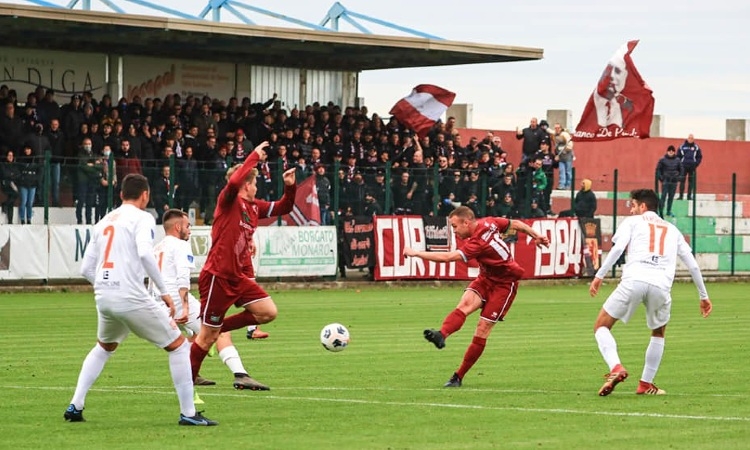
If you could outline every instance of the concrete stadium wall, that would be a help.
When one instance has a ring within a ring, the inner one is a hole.
[[[576,142],[574,151],[576,156],[574,167],[576,171],[576,180],[587,178],[592,179],[594,191],[613,191],[613,169],[618,169],[619,184],[618,191],[626,191],[641,187],[654,187],[654,176],[657,162],[666,152],[667,146],[671,144],[677,147],[684,142],[684,138],[620,139],[607,142]],[[750,142],[705,140],[696,137],[696,141],[701,147],[703,154],[703,162],[699,168],[697,189],[698,193],[731,194],[732,172],[737,173],[737,194],[750,194]],[[514,131],[492,130],[495,135],[502,137],[502,148],[509,153],[510,162],[516,165],[520,162],[522,141],[516,139]],[[469,143],[469,137],[476,136],[481,140],[485,137],[488,129],[460,129],[463,144]]]

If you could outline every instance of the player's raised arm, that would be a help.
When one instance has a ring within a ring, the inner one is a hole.
[[[403,253],[407,257],[417,257],[426,260],[436,262],[446,262],[463,260],[463,258],[460,252],[456,250],[448,252],[436,252],[418,251],[406,246]]]
[[[256,167],[258,162],[266,159],[266,153],[265,149],[270,145],[267,141],[265,141],[255,147],[255,148],[238,170],[233,172],[228,181],[227,187],[232,189],[238,191],[246,179],[252,169]]]
[[[259,200],[255,201],[259,206],[259,216],[263,217],[280,216],[287,214],[293,210],[296,194],[296,168],[292,168],[287,170],[283,173],[284,191],[282,198],[273,202],[266,202]]]
[[[534,239],[537,246],[542,247],[540,246],[548,247],[550,243],[548,236],[543,236],[539,234],[532,228],[527,224],[519,220],[510,220],[510,229],[523,232],[528,235]]]

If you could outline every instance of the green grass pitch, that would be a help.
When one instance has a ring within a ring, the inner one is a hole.
[[[206,416],[221,422],[217,428],[178,427],[179,409],[169,375],[166,353],[131,335],[117,351],[87,398],[84,423],[66,423],[61,416],[72,395],[82,360],[95,341],[96,312],[91,293],[4,294],[0,296],[0,389],[3,407],[2,447],[12,449],[203,449],[327,449],[602,449],[747,449],[750,445],[750,392],[747,385],[750,304],[747,300],[748,283],[708,283],[715,313],[707,320],[700,317],[695,286],[682,283],[674,286],[672,322],[667,328],[665,356],[655,382],[669,394],[662,397],[641,397],[634,393],[643,365],[643,354],[649,339],[642,308],[628,325],[619,323],[614,330],[622,360],[632,376],[608,397],[596,396],[606,369],[595,344],[592,327],[601,304],[616,284],[609,280],[595,300],[589,297],[586,284],[555,286],[523,285],[506,321],[496,326],[482,357],[466,377],[460,390],[441,387],[459,365],[479,315],[470,316],[464,328],[448,339],[446,348],[439,351],[421,337],[423,328],[437,327],[458,301],[462,287],[402,287],[271,292],[280,310],[276,321],[263,327],[272,337],[263,341],[248,341],[241,329],[233,333],[234,341],[252,376],[272,387],[268,392],[234,391],[232,376],[217,357],[207,358],[201,375],[219,381],[217,386],[199,388]],[[319,343],[320,328],[333,321],[347,325],[353,340],[342,353],[327,353]]]

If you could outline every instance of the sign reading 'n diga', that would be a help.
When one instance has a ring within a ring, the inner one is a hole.
[[[91,91],[95,98],[100,98],[106,91],[105,75],[106,67],[106,58],[105,54],[87,53],[75,53],[56,51],[0,47],[0,84],[4,84],[17,92],[20,101],[24,101],[28,93],[33,92],[39,85],[47,90],[52,89],[59,95],[56,100],[60,103],[68,103],[64,95],[79,94],[85,91]]]

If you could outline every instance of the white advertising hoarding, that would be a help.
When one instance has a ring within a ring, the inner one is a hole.
[[[13,225],[0,227],[0,280],[43,279],[81,279],[80,268],[83,257],[91,241],[93,227],[88,225],[32,225],[28,226]],[[335,227],[258,227],[255,236],[257,252],[253,261],[257,277],[305,276],[334,276],[337,269],[337,238]],[[205,263],[211,244],[211,226],[192,227],[190,242],[195,259],[194,277],[199,274]],[[155,243],[163,238],[164,230],[158,225],[155,229]]]
[[[200,96],[207,95],[211,97],[227,100],[234,95],[236,83],[235,64],[213,62],[202,60],[183,60],[134,56],[124,56],[123,61],[123,83],[124,95],[131,100],[137,95],[144,99],[150,97],[158,97],[162,98],[166,95],[175,93],[179,94],[184,98],[189,95]]]
[[[336,228],[332,226],[298,227],[293,226],[285,227],[275,227],[258,227],[255,233],[256,251],[253,261],[257,277],[318,276],[332,276],[336,274],[338,253],[337,248]]]
[[[47,278],[48,256],[48,250],[47,227],[42,225],[11,225],[7,226],[0,226],[0,280],[22,280],[37,279],[41,280]]]
[[[107,92],[106,79],[106,58],[105,54],[87,53],[78,53],[30,49],[23,49],[0,47],[0,84],[4,84],[17,91],[19,102],[25,102],[27,94],[34,91],[37,86],[55,90],[57,94],[56,100],[60,104],[68,103],[71,94],[91,91],[95,98],[100,98]]]

